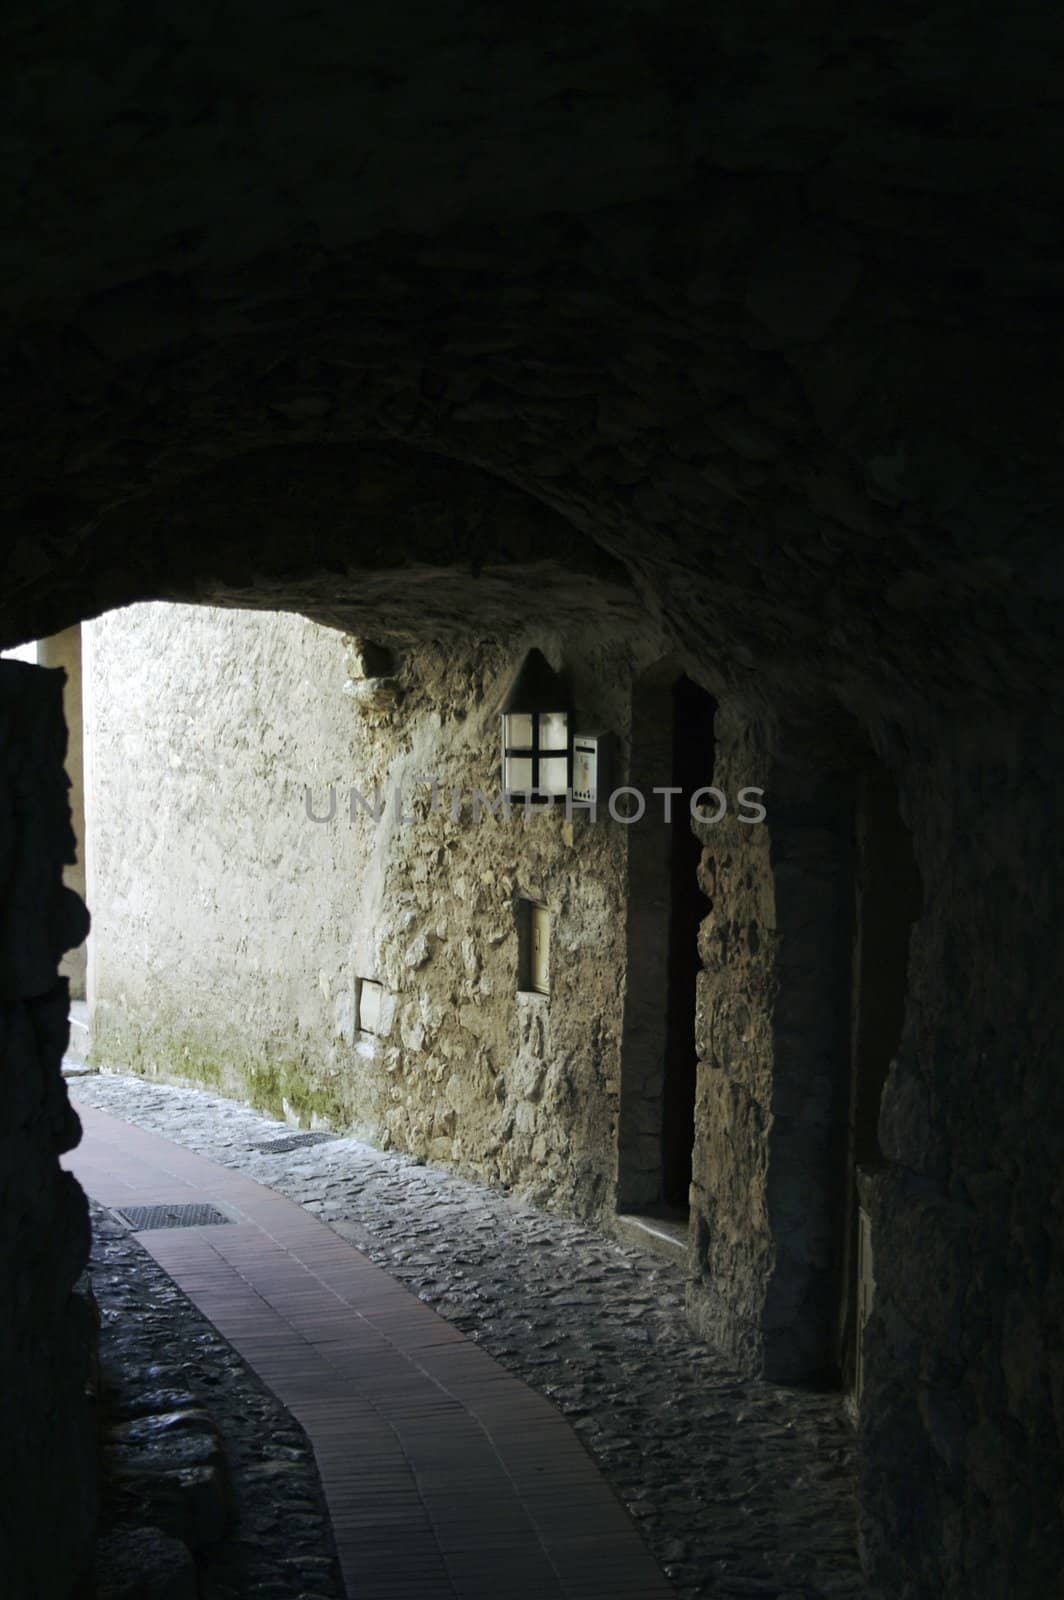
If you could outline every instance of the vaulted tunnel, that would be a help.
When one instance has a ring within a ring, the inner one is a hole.
[[[861,1340],[859,1519],[869,1595],[1051,1594],[1062,1548],[1059,1232],[1059,841],[1053,820],[1061,763],[1059,360],[1054,341],[1062,104],[1046,70],[1060,24],[1029,9],[991,20],[930,6],[785,16],[765,5],[706,16],[672,4],[609,17],[590,4],[497,18],[476,7],[285,13],[241,3],[220,13],[196,7],[91,41],[64,12],[17,6],[7,66],[19,117],[3,261],[6,539],[0,646],[43,638],[137,600],[288,611],[405,649],[598,641],[644,667],[668,657],[717,701],[713,783],[764,788],[765,826],[696,826],[701,893],[688,1304],[692,1323],[746,1368],[798,1382],[856,1359],[840,1284],[858,1271],[850,1212],[863,1210],[875,1297]],[[78,1137],[59,1073],[65,1003],[56,963],[83,931],[60,879],[69,853],[56,680],[3,663],[5,1193],[2,1342],[7,1436],[17,1443],[2,1554],[27,1597],[69,1595],[90,1535],[92,1454],[78,1397],[88,1362],[88,1312],[70,1293],[87,1251],[82,1201],[55,1161]],[[623,1097],[597,1200],[608,1209],[626,1122]],[[849,917],[855,892],[875,915],[854,967]],[[853,887],[854,795],[863,875]],[[836,1183],[805,1187],[823,1156]],[[846,1162],[869,1170],[855,1196]]]

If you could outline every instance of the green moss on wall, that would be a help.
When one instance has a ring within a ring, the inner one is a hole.
[[[215,1041],[206,1042],[189,1033],[160,1026],[146,1031],[127,1021],[122,1015],[100,1008],[94,1018],[90,1063],[95,1066],[128,1071],[152,1080],[184,1082],[247,1102],[256,1109],[286,1122],[296,1122],[303,1128],[319,1122],[337,1129],[348,1128],[352,1119],[342,1074],[325,1074],[297,1056],[255,1056]]]

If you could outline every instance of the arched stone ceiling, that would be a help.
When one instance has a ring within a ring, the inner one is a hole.
[[[921,4],[707,9],[688,5],[494,7],[408,1],[389,8],[198,3],[84,8],[19,0],[12,14],[0,284],[5,373],[4,488],[8,541],[0,640],[11,643],[142,595],[292,604],[337,619],[365,600],[398,607],[417,570],[440,608],[439,624],[506,614],[518,590],[566,619],[584,594],[662,615],[679,647],[764,690],[987,703],[1060,690],[1061,391],[1056,323],[1064,250],[1056,206],[1064,117],[1046,59],[1059,25],[1047,9],[975,16],[969,7]]]

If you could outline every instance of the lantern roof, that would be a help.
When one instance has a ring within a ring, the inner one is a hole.
[[[563,673],[555,672],[541,652],[535,648],[529,651],[510,689],[502,709],[502,715],[571,710],[571,694],[567,678]]]

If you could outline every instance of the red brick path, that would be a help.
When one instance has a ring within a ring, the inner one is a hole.
[[[233,1225],[144,1232],[140,1240],[297,1418],[313,1444],[350,1600],[669,1600],[672,1591],[622,1507],[560,1413],[363,1255],[298,1205],[245,1177],[90,1107],[80,1106],[85,1140],[64,1162],[94,1199],[106,1205],[217,1201],[240,1219]]]

